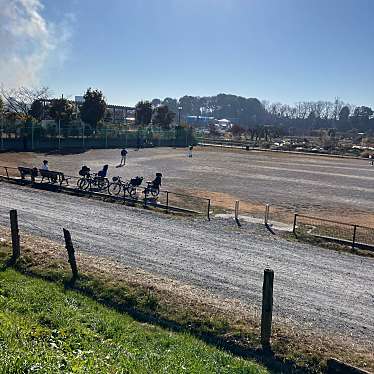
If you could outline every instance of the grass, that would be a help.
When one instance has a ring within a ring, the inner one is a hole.
[[[374,368],[374,359],[369,347],[355,344],[353,349],[349,339],[341,340],[297,327],[274,321],[271,352],[263,351],[259,341],[259,315],[232,301],[213,298],[203,290],[194,288],[166,278],[162,278],[139,270],[126,267],[101,258],[78,254],[78,267],[80,271],[80,277],[74,285],[74,289],[100,303],[130,315],[138,321],[148,323],[177,332],[184,332],[239,356],[249,359],[254,359],[272,371],[319,373],[324,372],[327,360],[331,356],[363,368]],[[61,287],[70,280],[70,271],[63,247],[45,239],[23,234],[22,256],[14,266],[20,272],[53,281]],[[10,248],[0,244],[0,266],[9,258]],[[6,232],[0,230],[0,234],[7,236]]]
[[[129,316],[102,305],[78,292],[65,289],[60,285],[23,275],[11,269],[0,272],[0,344],[1,348],[0,365],[1,373],[24,373],[28,372],[47,373],[59,372],[66,373],[246,373],[267,373],[266,369],[255,363],[236,357],[212,347],[185,333],[177,333],[149,324],[137,322]]]

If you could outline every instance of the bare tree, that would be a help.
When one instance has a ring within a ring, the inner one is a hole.
[[[342,108],[345,106],[344,102],[339,99],[339,97],[336,97],[333,106],[333,112],[332,116],[335,122],[338,118]]]
[[[1,87],[0,93],[4,100],[7,111],[12,112],[20,116],[28,116],[32,103],[37,100],[41,100],[46,99],[50,96],[50,92],[48,87],[34,88],[21,87],[14,89],[6,89],[3,87]]]

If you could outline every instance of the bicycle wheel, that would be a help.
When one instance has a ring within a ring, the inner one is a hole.
[[[88,189],[90,184],[88,180],[86,179],[88,178],[80,178],[77,183],[78,188],[85,191],[86,190]]]
[[[108,190],[110,195],[119,195],[122,189],[122,185],[120,183],[116,182],[110,184]]]
[[[153,197],[157,197],[159,194],[159,189],[157,188],[151,188],[150,190],[151,194]]]
[[[132,186],[129,186],[127,189],[128,192],[131,198],[135,198],[136,196],[136,192],[137,194],[136,188]]]
[[[97,185],[99,190],[101,191],[106,190],[108,190],[109,186],[109,182],[107,178],[99,178],[97,181]]]

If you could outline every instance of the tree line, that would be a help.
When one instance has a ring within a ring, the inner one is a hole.
[[[341,132],[358,131],[372,133],[374,128],[373,109],[367,106],[357,106],[344,102],[338,98],[333,101],[304,101],[291,105],[266,101],[261,101],[256,98],[246,98],[241,96],[226,94],[220,94],[213,96],[184,96],[178,99],[167,97],[162,100],[157,98],[150,101],[139,101],[135,107],[135,125],[140,126],[155,126],[168,130],[176,119],[176,114],[180,110],[183,119],[188,115],[218,118],[227,118],[237,125],[234,129],[235,132],[248,131],[255,139],[259,133],[266,137],[267,129],[281,133],[305,134],[315,129],[334,128]],[[34,120],[38,122],[47,117],[66,126],[74,119],[80,119],[91,127],[93,132],[103,124],[107,107],[106,100],[101,90],[88,88],[84,96],[84,101],[78,104],[62,97],[51,99],[48,88],[31,89],[23,87],[9,90],[2,88],[0,92],[0,111],[8,120],[13,121],[19,120],[25,123],[29,123]]]
[[[367,106],[357,106],[344,102],[338,98],[333,101],[306,101],[298,102],[293,105],[284,104],[279,102],[271,103],[265,100],[261,101],[256,98],[247,98],[235,95],[219,94],[220,95],[203,97],[195,96],[183,96],[179,100],[168,97],[163,100],[155,99],[151,100],[152,106],[165,105],[176,112],[178,107],[182,107],[183,116],[189,115],[213,117],[218,119],[225,118],[230,120],[237,125],[236,130],[253,132],[255,138],[259,132],[266,133],[266,129],[273,125],[278,131],[287,133],[292,132],[301,134],[315,129],[328,128],[334,128],[342,132],[353,131],[362,131],[373,132],[374,128],[373,109]]]
[[[79,119],[90,126],[93,132],[103,124],[107,108],[107,102],[101,90],[88,88],[83,97],[83,103],[77,103],[62,97],[50,99],[51,95],[47,87],[32,89],[25,87],[21,87],[16,89],[6,89],[2,88],[0,92],[0,114],[4,117],[11,123],[18,121],[27,125],[33,121],[40,122],[44,119],[50,119],[66,128],[74,120]],[[175,118],[176,113],[169,109],[168,105],[160,105],[154,106],[148,101],[139,101],[135,108],[135,124],[139,126],[155,126],[165,129],[169,129]]]

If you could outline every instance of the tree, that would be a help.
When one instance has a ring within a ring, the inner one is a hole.
[[[74,110],[74,106],[67,100],[63,98],[59,98],[61,99],[54,99],[52,100],[50,105],[49,110],[50,115],[56,122],[61,121],[64,125],[68,124],[71,120],[73,115]]]
[[[369,120],[369,119],[373,114],[373,110],[369,107],[363,106],[359,106],[361,107],[357,107],[354,111],[354,117],[361,119],[365,121]]]
[[[176,113],[178,109],[178,101],[175,99],[168,97],[167,97],[162,101],[162,105],[166,105],[169,109],[171,111]]]
[[[27,118],[29,115],[29,111],[32,105],[35,101],[40,100],[46,99],[50,96],[49,87],[44,87],[32,89],[25,87],[20,87],[16,89],[1,89],[1,94],[5,101],[7,106],[8,111],[17,114],[20,118],[23,117]]]
[[[176,114],[173,112],[169,110],[168,106],[164,105],[160,105],[154,109],[153,120],[153,124],[160,127],[164,129],[168,129],[170,128],[170,124],[172,123],[174,119]]]
[[[245,129],[240,126],[236,124],[232,126],[231,130],[230,130],[233,136],[235,137],[240,136],[244,133],[245,133]]]
[[[95,132],[98,124],[104,117],[106,109],[106,103],[102,91],[95,89],[88,88],[84,96],[84,101],[80,108],[81,119],[92,127]]]
[[[348,121],[350,113],[350,110],[348,106],[343,106],[340,111],[339,114],[339,121]]]
[[[135,108],[135,121],[136,125],[141,125],[148,126],[150,123],[152,119],[152,115],[153,111],[152,108],[152,104],[148,101],[142,101],[138,102]]]
[[[37,99],[39,100],[34,100],[34,101],[31,105],[31,107],[28,113],[31,117],[33,117],[36,121],[40,122],[42,120],[44,111],[44,108],[42,100]]]
[[[154,108],[161,104],[161,100],[157,98],[156,98],[152,100],[151,103],[153,108]]]

